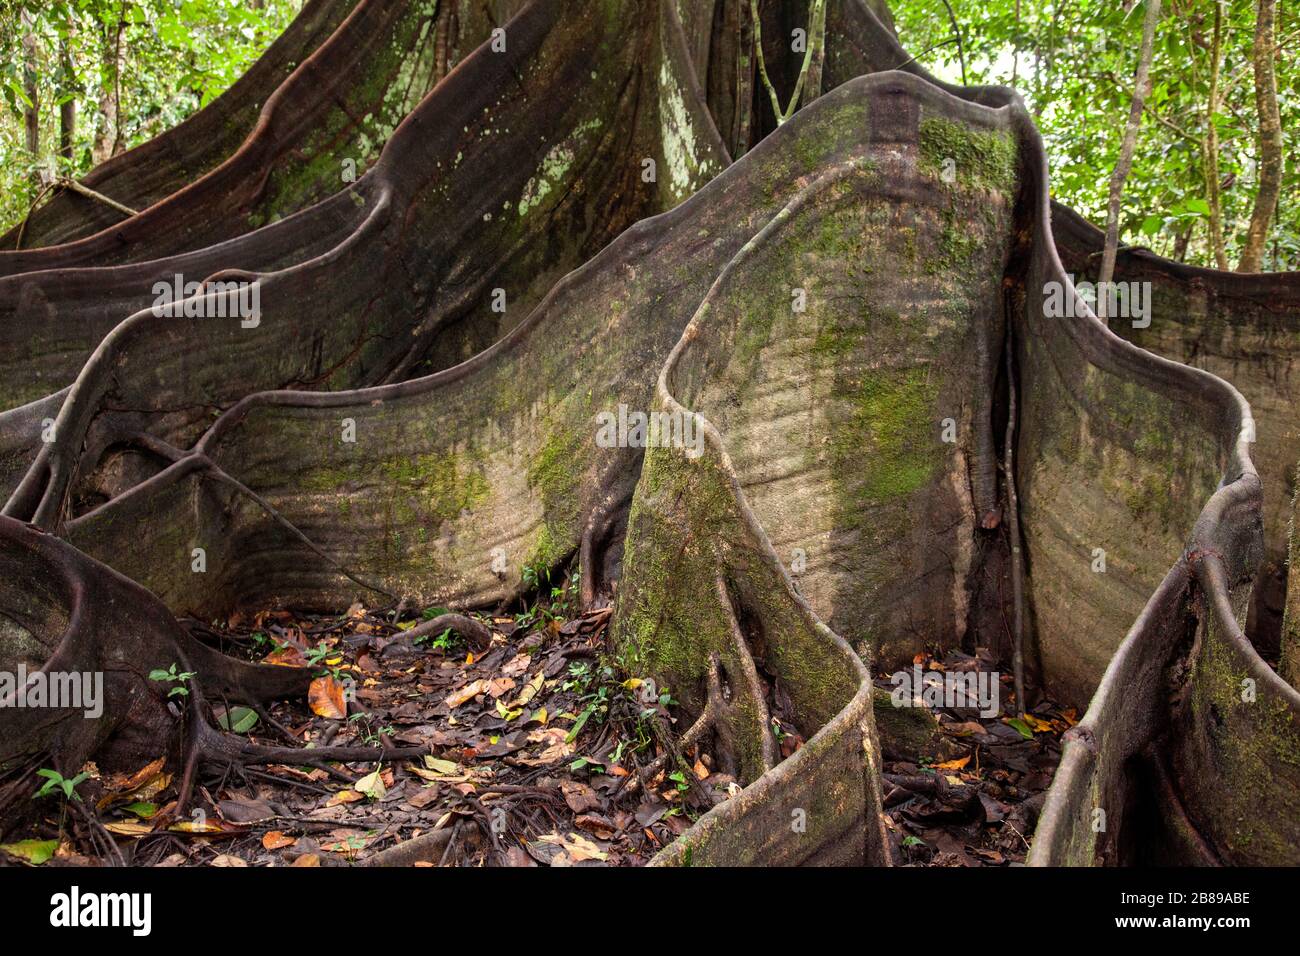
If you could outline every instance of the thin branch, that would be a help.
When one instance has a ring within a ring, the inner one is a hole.
[[[959,61],[961,72],[963,86],[968,85],[964,53],[964,44],[961,29],[958,23],[949,0],[942,0],[948,14],[953,31],[957,41]]]

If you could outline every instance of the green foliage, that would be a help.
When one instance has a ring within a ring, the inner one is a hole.
[[[65,801],[74,799],[80,801],[81,797],[76,792],[76,788],[90,776],[87,772],[80,772],[72,778],[65,778],[62,774],[55,770],[47,768],[37,770],[37,775],[45,778],[45,782],[35,794],[36,798],[44,797],[60,791]]]
[[[196,672],[177,672],[177,666],[174,662],[168,670],[156,669],[152,670],[148,676],[150,680],[159,682],[172,683],[176,685],[169,690],[167,696],[188,696],[189,691],[185,684],[194,676]]]
[[[133,147],[177,124],[227,89],[297,14],[303,0],[4,0],[0,9],[0,225],[19,222],[45,183],[57,175],[83,176],[102,157]],[[1129,104],[1141,29],[1141,7],[1101,0],[951,0],[961,32],[969,82],[1011,84],[1023,94],[1047,141],[1055,196],[1099,224],[1105,221],[1107,178],[1114,165]],[[1200,148],[1205,131],[1213,0],[1168,1],[1157,33],[1152,90],[1124,200],[1121,239],[1194,264],[1214,264],[1207,237],[1208,208]],[[1255,15],[1254,0],[1225,0],[1221,107],[1213,118],[1221,143],[1219,162],[1228,259],[1235,264],[1254,202],[1257,122],[1251,57]],[[946,80],[960,80],[958,52],[943,0],[894,0],[890,3],[903,45],[924,65]],[[1282,2],[1277,9],[1277,82],[1286,157],[1294,154],[1300,122],[1300,7]],[[1279,210],[1266,250],[1264,269],[1300,268],[1300,167],[1287,162]],[[76,103],[77,121],[70,159],[58,154],[60,103]],[[35,80],[40,145],[35,156],[25,146],[23,111],[31,104],[27,80]],[[557,447],[538,461],[534,481],[548,477],[548,466],[570,461]],[[568,486],[557,484],[554,505],[559,509]],[[447,500],[449,511],[463,503]]]
[[[537,598],[531,608],[525,599],[523,611],[515,615],[516,627],[528,628],[538,623],[545,624],[563,621],[580,610],[580,592],[581,568],[575,568],[562,583],[554,584],[551,569],[543,557],[539,557],[523,567],[521,576],[526,593],[535,593]]]
[[[171,128],[229,88],[297,14],[303,0],[265,0],[256,4],[241,0],[3,0],[0,4],[0,210],[0,230],[21,220],[41,187],[54,175],[82,176],[95,164],[96,140],[101,158],[129,149]],[[26,148],[23,113],[32,103],[26,89],[28,65],[35,81],[40,147],[35,157]],[[58,155],[60,104],[75,101],[77,118],[70,159]]]
[[[253,709],[243,706],[237,706],[218,715],[217,722],[222,728],[238,734],[246,734],[257,724],[259,719],[258,715]]]
[[[427,635],[416,640],[416,644],[426,643],[429,648],[446,652],[453,651],[464,643],[457,633],[451,628],[446,628],[436,636]]]
[[[1129,112],[1141,35],[1143,7],[1104,0],[950,0],[962,33],[968,82],[1013,85],[1024,97],[1047,143],[1054,196],[1100,225],[1105,225],[1108,179],[1117,159],[1123,127]],[[1153,83],[1121,209],[1121,241],[1202,266],[1215,264],[1208,242],[1208,207],[1200,146],[1205,135],[1214,0],[1167,1],[1157,31],[1152,70]],[[1223,0],[1222,103],[1213,120],[1220,136],[1219,165],[1228,260],[1235,265],[1254,204],[1257,120],[1252,60],[1255,19],[1254,0]],[[943,0],[893,0],[890,4],[902,44],[927,68],[946,81],[960,82],[958,51]],[[1300,5],[1278,3],[1275,65],[1285,158],[1296,155],[1300,121]],[[1300,269],[1300,166],[1287,161],[1279,206],[1281,221],[1274,224],[1265,252],[1263,269]]]
[[[308,648],[305,655],[307,659],[308,666],[323,668],[316,672],[317,676],[330,676],[337,681],[341,681],[343,677],[342,657],[335,648],[331,648],[323,641],[319,641],[315,647]]]

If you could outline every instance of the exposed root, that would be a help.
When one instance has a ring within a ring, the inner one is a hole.
[[[1007,323],[1005,361],[1008,395],[1008,407],[1003,460],[1002,464],[1007,494],[1008,530],[1010,537],[1013,614],[1012,640],[1013,644],[1013,674],[1017,708],[1023,714],[1027,709],[1024,681],[1023,647],[1024,574],[1021,532],[1019,518],[1019,502],[1015,474],[1015,438],[1017,407],[1017,386],[1014,368],[1014,343],[1011,323]]]
[[[728,622],[733,648],[739,661],[745,689],[758,716],[760,739],[760,753],[764,772],[772,769],[778,762],[778,751],[762,681],[748,643],[735,614],[730,591],[720,575],[715,578],[715,588]],[[726,751],[731,754],[737,753],[735,738],[735,705],[724,699],[719,676],[720,665],[716,653],[711,662],[709,677],[710,704],[719,708],[720,725],[725,727]]]
[[[485,649],[492,641],[492,632],[484,624],[468,616],[454,613],[447,613],[421,623],[397,636],[393,639],[412,643],[422,637],[439,634],[448,629],[455,631],[477,650]]]
[[[361,579],[321,548],[261,496],[225,471],[205,455],[196,455],[197,459],[206,474],[230,486],[240,493],[245,495],[266,512],[268,516],[302,543],[346,577],[363,588],[400,600],[400,596],[380,586]]]
[[[710,731],[717,736],[720,749],[728,755],[725,759],[734,764],[734,757],[729,757],[735,739],[726,721],[731,706],[726,702],[721,680],[720,661],[716,653],[711,656],[707,703],[702,713],[678,740],[673,740],[671,733],[665,733],[661,742],[664,751],[636,772],[625,777],[619,787],[614,790],[612,795],[615,800],[626,794],[635,794],[669,766],[670,761],[681,761],[683,751],[698,745]]]
[[[327,764],[334,762],[373,762],[418,759],[431,753],[427,747],[406,748],[329,746],[300,748],[286,747],[271,747],[253,743],[235,735],[223,733],[203,722],[197,736],[198,748],[202,759],[222,763],[249,765],[289,764],[326,768]]]
[[[428,863],[437,861],[439,865],[444,863],[452,847],[455,828],[459,826],[458,820],[454,826],[434,830],[398,844],[369,857],[363,864],[368,867],[409,867],[419,863]]]

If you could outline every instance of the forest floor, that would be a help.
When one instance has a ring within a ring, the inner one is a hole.
[[[619,673],[604,653],[609,607],[566,620],[542,605],[515,617],[484,618],[493,631],[491,645],[474,653],[452,630],[412,643],[401,636],[421,619],[394,621],[392,616],[353,606],[345,616],[320,617],[271,611],[235,616],[217,626],[185,621],[196,635],[228,653],[267,663],[318,667],[308,700],[279,702],[263,721],[248,708],[213,706],[218,724],[266,745],[429,747],[431,755],[421,760],[310,767],[233,768],[215,776],[204,774],[189,819],[168,821],[175,784],[160,758],[128,778],[101,776],[94,769],[79,789],[131,863],[139,865],[316,866],[362,864],[400,844],[404,865],[639,865],[689,827],[693,819],[736,792],[733,778],[711,770],[711,755],[693,751],[642,774],[672,737],[669,694],[647,696],[648,684]],[[54,864],[100,864],[83,824],[51,802],[38,841],[58,840]]]
[[[221,726],[269,745],[429,748],[428,757],[310,768],[287,765],[206,769],[187,819],[172,820],[176,782],[164,769],[164,755],[129,777],[100,775],[92,764],[78,790],[131,864],[172,866],[501,865],[642,865],[711,807],[740,791],[704,746],[673,755],[676,700],[619,669],[605,649],[610,607],[567,617],[568,585],[552,590],[553,599],[515,615],[484,618],[494,632],[489,646],[471,651],[453,630],[411,641],[402,635],[421,620],[354,605],[345,615],[326,617],[265,610],[212,625],[186,621],[195,635],[231,654],[272,664],[308,665],[318,670],[307,700],[281,702],[263,715],[217,702],[214,715]],[[1044,703],[1025,719],[980,718],[967,711],[938,711],[940,734],[930,754],[885,754],[884,794],[892,856],[896,864],[954,866],[1022,863],[1042,799],[1060,755],[1060,735],[1075,717]],[[108,863],[86,820],[50,801],[34,841],[55,866]],[[959,655],[917,662],[930,672],[978,667],[979,660]],[[787,757],[804,742],[784,721],[781,756]]]
[[[1004,712],[982,717],[973,707],[937,708],[938,734],[925,754],[885,753],[883,781],[887,831],[895,864],[939,866],[999,866],[1023,864],[1047,791],[1061,757],[1061,735],[1077,722],[1077,713],[1044,700],[1028,713],[1013,717]],[[929,675],[951,672],[987,672],[997,681],[998,673],[984,653],[971,656],[953,651],[940,660],[920,655],[914,663]],[[1010,676],[1003,674],[1001,700],[1008,700]],[[875,684],[890,691],[894,685],[882,676]]]

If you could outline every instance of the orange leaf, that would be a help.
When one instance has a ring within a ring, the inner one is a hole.
[[[301,650],[295,646],[290,644],[277,649],[269,654],[263,659],[263,663],[282,666],[304,666],[307,662]]]
[[[465,686],[449,695],[446,699],[446,703],[449,708],[455,708],[463,704],[475,696],[488,690],[490,685],[489,681],[482,679],[478,679]]]
[[[356,790],[348,789],[335,792],[326,803],[326,807],[330,807],[357,802],[364,799],[364,795]]]
[[[327,675],[315,679],[310,683],[308,698],[311,710],[319,716],[334,719],[345,719],[347,710],[344,695],[344,686],[331,676]]]
[[[949,771],[950,770],[962,770],[969,762],[971,757],[968,755],[959,759],[956,759],[933,765],[934,769]]]
[[[294,844],[295,840],[291,837],[286,836],[282,831],[274,830],[266,833],[262,839],[262,844],[265,850],[273,850],[283,848]]]

